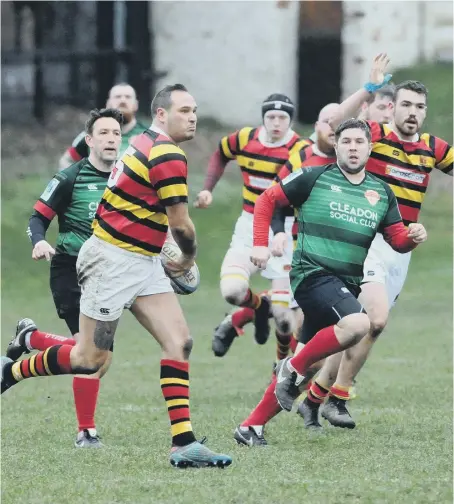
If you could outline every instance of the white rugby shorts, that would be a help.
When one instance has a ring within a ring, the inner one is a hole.
[[[364,264],[364,272],[363,283],[370,282],[377,282],[385,285],[387,290],[389,307],[393,307],[399,294],[402,291],[407,275],[411,257],[411,252],[402,254],[394,250],[384,239],[382,234],[377,233],[372,243]]]
[[[245,263],[250,263],[250,256],[253,245],[253,214],[243,211],[236,223],[229,250],[226,255],[227,259],[230,251],[232,251],[232,257],[244,256]],[[262,271],[261,275],[265,278],[270,280],[288,277],[291,265],[293,252],[292,226],[294,219],[293,217],[287,217],[285,223],[285,229],[288,239],[283,257],[276,257],[272,256],[268,262],[266,269]],[[270,228],[269,233],[269,245],[273,238],[273,233]],[[223,266],[224,271],[228,268],[228,259]]]
[[[129,308],[137,297],[164,293],[173,292],[169,278],[165,274],[161,261],[160,256],[147,256],[125,250],[104,241],[93,235],[82,246],[78,256],[76,268],[81,289],[80,310],[83,314],[96,320],[111,321],[119,319],[125,307]]]

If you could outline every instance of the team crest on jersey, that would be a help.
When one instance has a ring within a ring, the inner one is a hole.
[[[378,202],[380,200],[380,196],[379,193],[374,190],[367,190],[364,194],[369,203],[373,206],[375,206]]]

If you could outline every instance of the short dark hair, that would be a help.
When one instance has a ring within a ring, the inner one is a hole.
[[[390,100],[395,101],[395,97],[396,89],[394,85],[390,84],[384,86],[378,90],[374,93],[369,95],[368,99],[366,101],[369,105],[373,103],[377,97],[388,97]]]
[[[371,139],[371,133],[370,128],[367,122],[360,119],[351,118],[341,123],[337,128],[335,132],[335,136],[336,142],[338,141],[342,132],[348,129],[352,129],[356,128],[360,129],[364,131],[367,139],[370,143]]]
[[[111,108],[103,109],[94,109],[90,111],[90,115],[88,119],[85,124],[85,131],[88,135],[92,135],[93,131],[93,127],[96,121],[101,118],[112,118],[116,120],[120,125],[120,126],[124,124],[124,119],[122,114],[119,110]]]
[[[395,92],[394,101],[396,101],[398,93],[401,89],[409,90],[415,92],[415,93],[424,95],[427,101],[428,90],[424,84],[419,81],[412,80],[408,80],[402,82],[395,87]]]
[[[166,110],[170,109],[172,103],[171,98],[171,93],[174,91],[181,91],[188,92],[187,88],[181,84],[175,84],[171,85],[167,85],[157,93],[153,99],[151,106],[151,113],[152,117],[156,116],[158,108],[162,108]]]

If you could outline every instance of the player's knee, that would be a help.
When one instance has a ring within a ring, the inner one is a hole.
[[[99,372],[105,364],[108,358],[108,351],[81,351],[76,354],[72,360],[73,369],[79,374],[94,374]]]
[[[188,339],[184,342],[183,347],[184,360],[188,360],[192,350],[193,346],[193,338],[189,335]]]
[[[376,339],[383,331],[386,326],[388,318],[387,312],[380,314],[376,314],[373,316],[369,316],[370,322],[370,334],[373,339]]]
[[[295,324],[294,315],[291,309],[287,308],[283,306],[272,305],[272,314],[275,321],[277,331],[282,334],[290,334],[294,332],[295,328]]]
[[[351,327],[351,331],[352,337],[355,343],[359,342],[370,330],[371,325],[369,318],[366,314],[362,313],[354,314],[354,318],[352,321]]]
[[[236,306],[240,306],[246,299],[249,287],[248,281],[246,279],[232,278],[227,277],[221,279],[220,285],[221,293],[223,297],[228,303]]]

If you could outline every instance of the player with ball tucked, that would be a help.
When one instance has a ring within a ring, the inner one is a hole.
[[[187,273],[194,263],[197,247],[194,226],[188,213],[187,159],[178,144],[195,137],[197,117],[195,100],[181,84],[164,87],[155,97],[151,107],[153,122],[150,128],[134,139],[113,169],[93,222],[93,235],[82,245],[77,262],[77,272],[81,289],[79,338],[75,346],[57,345],[17,363],[2,357],[2,393],[20,381],[36,376],[74,374],[90,374],[96,372],[105,361],[125,306],[129,307],[139,322],[158,342],[162,349],[160,381],[163,394],[167,405],[172,437],[170,463],[177,467],[229,466],[232,460],[229,456],[214,453],[194,437],[189,408],[189,358],[192,342],[184,315],[170,282],[169,275],[177,279]],[[177,259],[166,261],[165,272],[160,256],[169,228],[181,251]]]

